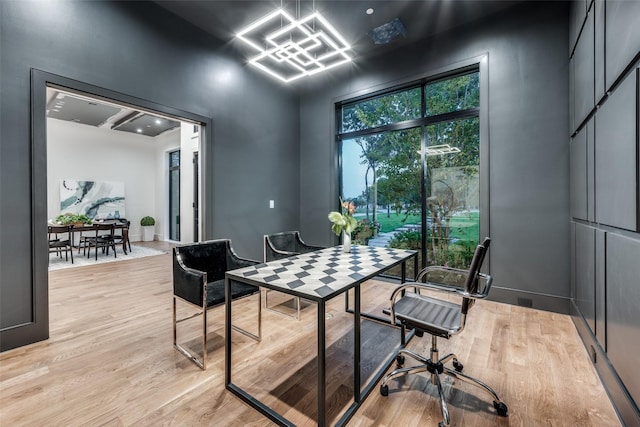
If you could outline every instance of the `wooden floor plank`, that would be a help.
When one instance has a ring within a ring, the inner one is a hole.
[[[50,340],[0,354],[0,426],[17,426],[198,426],[272,426],[271,422],[224,389],[224,307],[209,312],[208,370],[202,371],[172,348],[172,292],[170,244],[151,241],[148,245],[168,252],[164,255],[50,272]],[[453,426],[535,426],[540,425],[615,426],[620,424],[575,329],[568,316],[480,300],[470,313],[466,331],[450,340],[439,339],[440,354],[456,353],[468,373],[490,384],[509,406],[510,418],[497,417],[487,394],[471,386],[445,377],[444,384]],[[316,306],[306,303],[300,321],[271,311],[263,311],[264,340],[260,343],[233,333],[235,377],[286,414],[296,425],[315,425],[315,378]],[[425,374],[390,381],[388,397],[381,396],[376,388],[350,421],[348,426],[435,425],[442,419],[435,388]],[[352,336],[352,316],[344,312],[344,299],[336,298],[327,307],[327,341],[335,351],[329,352],[327,392],[330,418],[336,417],[344,410],[331,403],[344,402],[352,392],[350,365],[347,349]],[[363,286],[363,307],[378,313],[387,303],[393,284],[373,281]],[[234,320],[249,328],[254,327],[256,302],[249,299],[234,306]],[[197,345],[198,319],[180,325],[181,337]],[[429,354],[430,339],[415,338],[408,346],[421,354]],[[363,363],[375,367],[374,357],[365,351]]]

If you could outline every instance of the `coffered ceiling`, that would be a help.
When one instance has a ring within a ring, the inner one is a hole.
[[[52,88],[47,88],[47,106],[46,111],[47,117],[87,125],[118,131],[134,133],[147,136],[154,137],[180,126],[179,122],[168,118],[137,110],[128,107],[81,95]]]

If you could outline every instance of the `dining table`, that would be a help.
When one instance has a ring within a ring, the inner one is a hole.
[[[225,388],[279,425],[290,426],[296,425],[233,381],[232,334],[232,300],[229,296],[234,285],[249,284],[295,296],[314,303],[317,307],[317,411],[317,426],[324,426],[333,420],[327,420],[327,389],[326,306],[331,299],[353,290],[354,296],[353,309],[349,311],[353,316],[353,359],[350,363],[354,370],[348,374],[353,376],[353,393],[346,408],[335,425],[344,425],[353,415],[391,364],[398,349],[406,344],[404,336],[395,348],[382,347],[375,350],[385,354],[384,364],[371,376],[366,384],[361,384],[361,319],[366,319],[361,312],[361,286],[369,280],[394,267],[401,265],[400,283],[406,282],[406,262],[412,259],[417,263],[417,251],[355,245],[346,254],[341,245],[226,272],[225,283],[226,300],[225,325]],[[388,321],[385,326],[397,328]]]
[[[70,240],[77,249],[79,245],[76,241],[76,233],[79,233],[78,237],[82,235],[82,232],[93,231],[95,230],[94,224],[114,224],[114,230],[120,230],[122,237],[122,247],[124,254],[127,254],[127,248],[126,244],[128,241],[128,234],[129,230],[127,222],[119,219],[108,219],[104,220],[95,220],[90,223],[72,224]],[[49,221],[49,225],[62,225],[57,222]]]

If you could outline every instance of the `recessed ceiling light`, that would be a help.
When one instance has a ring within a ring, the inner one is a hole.
[[[369,8],[366,10],[366,14],[371,15],[374,13],[374,9],[373,8]]]
[[[160,124],[162,123],[162,120],[158,119],[157,120],[156,118],[155,123],[159,125]]]
[[[142,133],[142,129],[140,128],[139,128],[135,130],[139,133]]]

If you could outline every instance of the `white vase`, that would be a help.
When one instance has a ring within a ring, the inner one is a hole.
[[[351,251],[351,234],[343,231],[342,235],[343,247],[343,252],[346,253],[350,253]]]
[[[153,241],[154,239],[155,226],[141,226],[142,236],[142,241]]]

